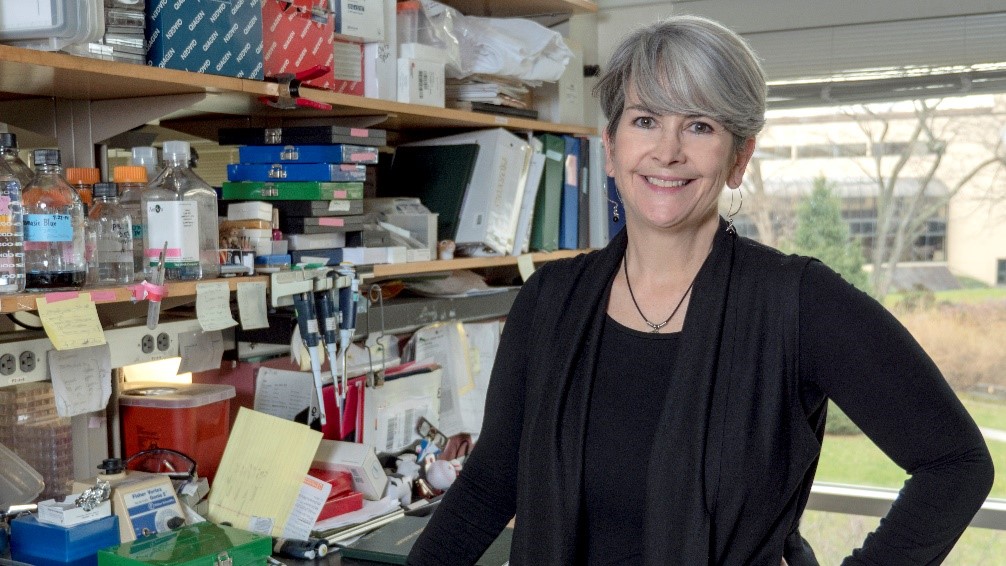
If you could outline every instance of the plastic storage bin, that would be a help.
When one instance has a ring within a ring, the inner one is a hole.
[[[69,528],[37,522],[36,515],[24,515],[14,519],[11,523],[11,555],[14,560],[28,563],[34,566],[92,566],[97,564],[97,551],[120,544],[118,518],[113,515]]]
[[[232,385],[204,384],[126,383],[119,400],[124,454],[128,457],[140,451],[155,448],[169,448],[184,453],[196,461],[199,475],[212,481],[226,445],[230,424],[230,399],[235,396],[235,389]]]
[[[38,472],[5,445],[0,444],[0,509],[5,509],[13,505],[32,503],[41,493],[44,487],[43,478]]]
[[[202,522],[194,525],[144,538],[99,551],[97,557],[98,566],[117,566],[151,564],[163,566],[217,566],[224,564],[239,566],[264,565],[272,550],[272,538],[231,527]]]

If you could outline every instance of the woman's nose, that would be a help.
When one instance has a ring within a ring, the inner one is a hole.
[[[650,152],[652,158],[660,164],[664,164],[676,162],[681,159],[682,151],[682,142],[678,132],[668,128],[663,130],[662,134],[656,140]]]

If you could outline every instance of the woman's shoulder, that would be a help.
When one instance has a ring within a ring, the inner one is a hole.
[[[808,265],[817,262],[814,258],[798,254],[786,253],[768,245],[743,237],[738,237],[736,247],[746,269],[754,269],[781,276],[787,276],[799,281],[803,276]]]

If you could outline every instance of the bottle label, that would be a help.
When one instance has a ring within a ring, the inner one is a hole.
[[[159,256],[166,243],[165,266],[170,269],[194,262],[199,263],[198,203],[194,201],[157,201],[147,203],[145,212],[146,226],[146,246],[145,255],[149,265],[154,267],[158,266]]]
[[[64,214],[25,214],[24,219],[24,239],[28,242],[73,242],[73,225],[71,216]]]

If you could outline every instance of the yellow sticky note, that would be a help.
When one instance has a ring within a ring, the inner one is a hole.
[[[44,297],[36,299],[36,304],[45,332],[57,350],[65,350],[107,344],[95,305],[88,293],[81,293],[78,297],[49,303]]]
[[[212,523],[228,522],[236,527],[262,534],[277,537],[283,536],[284,528],[300,492],[301,486],[313,460],[323,434],[307,426],[242,407],[239,411],[230,435],[210,492],[208,518]]]
[[[230,303],[230,294],[228,282],[212,282],[210,283],[200,283],[196,285],[196,310],[198,322],[204,331],[222,330],[238,324],[233,318]]]

